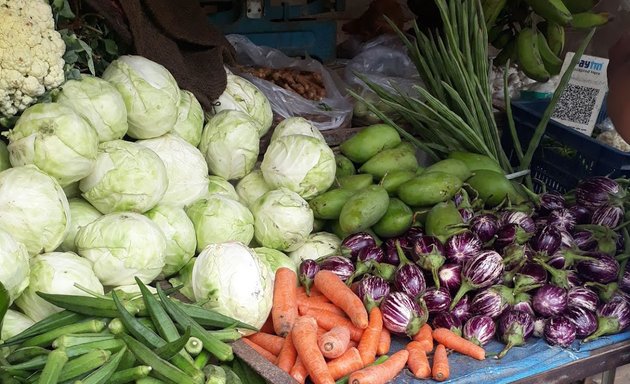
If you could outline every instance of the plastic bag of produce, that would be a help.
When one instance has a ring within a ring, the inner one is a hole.
[[[237,55],[237,62],[243,66],[239,68],[230,68],[233,72],[245,78],[251,82],[263,92],[270,102],[276,120],[281,120],[290,117],[299,116],[304,117],[314,122],[318,129],[325,130],[349,126],[352,115],[353,105],[349,97],[345,94],[346,85],[338,76],[326,68],[319,61],[312,59],[297,59],[289,57],[280,51],[269,47],[257,46],[246,37],[241,35],[228,35],[227,38],[234,47]],[[271,78],[274,72],[279,80],[269,81],[263,78]],[[254,68],[264,71],[269,77],[263,76],[263,72],[255,72]]]

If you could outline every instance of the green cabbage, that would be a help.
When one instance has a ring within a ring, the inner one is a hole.
[[[23,244],[18,242],[6,231],[0,229],[0,266],[0,281],[8,292],[11,304],[26,289],[29,283],[30,266],[29,263],[29,255],[26,248]]]
[[[177,134],[193,146],[197,147],[199,144],[201,139],[201,135],[204,123],[204,113],[200,104],[194,95],[190,92],[186,90],[181,90],[180,95],[180,101],[178,107],[178,118],[173,128],[172,132]]]
[[[289,253],[289,257],[298,266],[303,260],[310,259],[316,260],[328,256],[339,255],[340,253],[341,239],[334,234],[326,232],[317,232],[309,235],[305,243],[301,247]]]
[[[222,177],[218,176],[211,175],[209,178],[208,195],[219,194],[234,200],[240,201],[240,198],[236,191],[234,186],[228,181]]]
[[[69,232],[59,248],[61,251],[68,252],[77,252],[77,249],[75,245],[75,238],[77,233],[80,228],[92,222],[102,216],[103,214],[82,198],[73,198],[69,200],[70,214],[71,219]]]
[[[246,206],[251,207],[256,200],[267,192],[273,189],[268,185],[263,176],[262,171],[258,170],[253,170],[253,171],[241,179],[236,186],[236,191],[241,201],[243,201]]]

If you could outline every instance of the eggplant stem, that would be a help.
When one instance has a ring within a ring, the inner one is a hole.
[[[503,350],[498,353],[495,357],[496,359],[500,359],[504,357],[515,345],[514,343],[510,342],[509,341],[503,349]]]
[[[396,248],[399,259],[399,268],[404,265],[411,264],[412,264],[406,256],[401,246],[400,245],[400,241],[396,239],[395,244]]]
[[[453,311],[453,309],[465,294],[472,290],[473,288],[467,280],[464,280],[452,301],[449,310]]]

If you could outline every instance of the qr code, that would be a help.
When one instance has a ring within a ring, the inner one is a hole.
[[[552,116],[553,118],[572,122],[580,124],[589,124],[600,90],[596,88],[592,88],[578,85],[569,84],[561,96]]]

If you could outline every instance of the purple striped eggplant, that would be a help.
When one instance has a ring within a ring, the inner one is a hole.
[[[625,213],[623,207],[611,205],[607,204],[597,208],[593,213],[591,220],[591,224],[605,226],[611,228],[616,228],[623,221]]]
[[[556,345],[565,348],[571,345],[576,338],[576,326],[568,319],[561,315],[559,316],[554,316],[547,321],[544,330],[544,339],[551,345]]]
[[[577,249],[571,248],[566,248],[558,250],[548,261],[548,264],[556,268],[571,268],[575,266],[578,262],[583,261],[593,260],[595,258],[593,256],[589,256],[588,252],[581,251]]]
[[[350,257],[353,261],[356,260],[360,250],[367,247],[372,247],[376,246],[376,242],[373,236],[366,232],[359,232],[348,236],[344,238],[341,244],[341,251],[343,255]]]
[[[630,269],[626,269],[623,274],[619,282],[619,283],[618,287],[624,292],[630,294]]]
[[[399,335],[405,335],[412,337],[418,332],[421,326],[425,324],[428,318],[428,312],[424,311],[416,301],[403,292],[392,292],[383,299],[380,305],[383,318],[383,326],[393,333]]]
[[[369,312],[374,306],[379,306],[385,296],[387,296],[390,292],[390,285],[386,280],[380,277],[368,275],[363,278],[362,280],[357,283],[356,292],[357,296],[361,299]]]
[[[590,209],[595,209],[605,204],[620,205],[626,194],[624,188],[614,180],[604,176],[595,176],[581,181],[577,186],[575,191],[577,203]]]
[[[508,223],[500,227],[497,232],[496,237],[494,244],[494,248],[498,250],[502,250],[507,247],[513,244],[524,244],[532,237],[532,233],[525,232],[521,227],[516,224],[512,223]]]
[[[565,276],[567,283],[568,288],[567,289],[584,285],[584,281],[579,277],[577,272],[574,270],[566,270],[566,272],[567,272]],[[553,278],[552,281],[553,283]]]
[[[310,289],[313,283],[315,276],[320,269],[319,264],[315,260],[309,259],[304,259],[300,264],[298,272],[298,277],[300,284],[304,287],[307,294],[310,295]]]
[[[438,273],[438,277],[440,281],[440,286],[446,288],[451,294],[455,294],[461,285],[461,275],[462,265],[456,264],[445,264],[439,269]]]
[[[414,261],[423,269],[431,272],[435,286],[438,287],[440,286],[438,275],[438,270],[445,262],[444,249],[443,245],[437,237],[425,235],[417,238],[413,246]]]
[[[493,239],[497,232],[499,227],[497,217],[491,214],[480,214],[471,219],[470,223],[469,228],[473,233],[477,235],[480,240],[484,243],[486,243]]]
[[[406,238],[407,242],[411,248],[413,244],[416,240],[424,235],[422,228],[415,226],[413,226],[407,230],[402,236],[402,237]]]
[[[544,267],[537,263],[533,262],[527,262],[515,275],[513,280],[514,282],[514,293],[526,292],[537,288],[545,284],[548,279],[548,274]]]
[[[539,198],[539,209],[542,213],[546,213],[557,209],[561,209],[565,207],[565,200],[563,196],[557,192],[554,191],[550,192],[546,192],[542,193],[538,196]]]
[[[577,286],[579,287],[574,287],[568,290],[567,296],[568,300],[568,306],[579,307],[586,309],[590,311],[595,312],[599,304],[599,298],[596,292],[586,287]]]
[[[453,315],[459,319],[463,323],[467,321],[472,315],[470,308],[470,301],[471,303],[470,295],[465,295],[455,306],[450,312]]]
[[[461,298],[464,295],[471,290],[483,288],[493,285],[500,279],[503,273],[504,269],[502,257],[496,252],[491,250],[487,250],[480,253],[476,256],[465,263],[462,269],[462,283],[451,304],[450,309],[454,307]]]
[[[556,228],[550,225],[548,225],[539,229],[529,242],[530,247],[536,252],[548,256],[553,255],[560,247],[562,243],[562,236],[560,231]]]
[[[533,316],[535,316],[535,312],[532,305],[531,300],[531,296],[524,292],[522,292],[514,295],[514,302],[511,306],[510,309],[523,311],[529,313]]]
[[[370,271],[372,268],[374,263],[381,263],[385,257],[385,253],[381,247],[375,245],[373,246],[367,246],[358,251],[355,263],[355,268],[352,275],[345,280],[348,285],[351,285],[354,280]]]
[[[605,284],[616,281],[619,273],[620,266],[616,259],[603,253],[592,252],[587,255],[593,257],[591,260],[583,260],[577,263],[576,267],[578,274],[585,280]]]
[[[576,222],[576,224],[587,224],[591,222],[591,218],[592,214],[591,210],[583,206],[579,205],[574,205],[570,207],[569,206],[569,211],[572,213],[575,218]]]
[[[572,212],[568,209],[559,209],[557,210],[551,211],[547,217],[547,224],[556,228],[560,230],[568,231],[572,231],[575,227],[576,223],[576,219]]]
[[[394,285],[398,291],[404,292],[414,299],[415,299],[423,295],[426,289],[426,281],[422,270],[415,264],[409,261],[399,243],[396,243],[397,252],[400,262],[399,266],[398,266],[394,275]]]
[[[527,233],[535,233],[536,229],[535,223],[531,216],[524,212],[518,211],[504,211],[500,214],[498,222],[500,227],[501,227],[507,224],[516,224]]]
[[[462,324],[460,320],[449,312],[443,311],[435,314],[431,323],[433,329],[441,328],[445,328],[450,330],[456,334],[462,337]]]
[[[580,225],[577,230],[586,230],[591,233],[592,238],[596,241],[595,251],[608,254],[608,255],[613,256],[617,254],[619,239],[620,235],[611,228],[605,226],[592,224],[588,224],[586,225]]]
[[[549,317],[561,314],[567,307],[568,303],[567,290],[551,284],[546,284],[537,290],[532,299],[532,305],[536,313],[542,316]]]
[[[593,235],[590,231],[578,231],[573,233],[574,242],[578,249],[585,251],[592,251],[596,249],[597,245],[597,241]]]
[[[457,264],[462,264],[479,253],[482,247],[482,242],[477,236],[470,231],[465,231],[452,236],[444,243],[444,254],[449,262]]]
[[[355,270],[354,265],[350,259],[342,256],[329,256],[317,261],[321,270],[327,270],[331,271],[337,275],[342,281],[346,281],[354,274]]]
[[[499,317],[513,302],[513,291],[511,288],[501,285],[495,285],[478,292],[473,298],[471,304],[471,312],[475,315],[481,315],[488,316],[494,319]]]
[[[587,342],[594,340],[602,336],[621,332],[630,326],[630,305],[627,300],[617,295],[613,300],[600,306],[597,311],[598,326],[596,331],[583,340]]]
[[[499,318],[498,325],[498,333],[502,342],[506,344],[502,351],[497,356],[499,359],[505,356],[512,347],[523,345],[532,334],[534,329],[534,318],[529,313],[516,310],[508,310]]]
[[[396,242],[400,242],[399,243],[406,255],[411,255],[411,249],[409,240],[405,237],[398,237],[396,238],[392,238],[385,240],[383,244],[384,252],[384,257],[383,262],[393,265],[397,266],[400,262],[396,246]]]
[[[471,208],[458,208],[459,213],[462,218],[463,223],[467,224],[475,217],[475,213],[473,209]]]
[[[452,300],[451,296],[447,289],[443,287],[440,288],[432,287],[427,288],[427,289],[422,297],[429,313],[430,314],[448,310]]]
[[[472,317],[466,321],[462,329],[463,337],[472,342],[480,346],[482,346],[490,342],[494,337],[496,333],[496,325],[493,319],[487,316],[478,315]]]
[[[575,248],[576,246],[575,241],[572,234],[570,232],[566,231],[560,231],[561,235],[561,249],[566,248]]]
[[[573,323],[576,328],[576,334],[577,338],[584,338],[592,334],[597,328],[597,317],[595,312],[584,308],[580,307],[569,306],[565,312],[564,315],[567,319]]]

